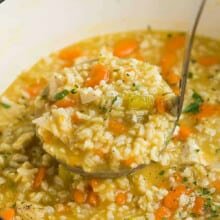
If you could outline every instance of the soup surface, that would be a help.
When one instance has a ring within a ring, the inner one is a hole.
[[[23,73],[19,77],[0,98],[0,216],[6,220],[51,219],[125,219],[136,220],[153,219],[157,220],[172,219],[220,219],[220,66],[220,42],[198,36],[195,41],[190,66],[189,78],[183,112],[179,125],[163,154],[159,153],[175,118],[175,99],[178,94],[180,71],[185,40],[185,35],[181,33],[163,32],[148,30],[102,36],[83,41],[65,48],[41,60],[29,70]],[[147,167],[129,176],[116,179],[88,179],[72,173],[49,155],[57,156],[73,165],[79,165],[89,171],[106,168],[133,167],[141,163],[151,163]]]

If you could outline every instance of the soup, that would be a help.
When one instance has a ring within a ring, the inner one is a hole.
[[[72,219],[201,219],[218,219],[220,214],[220,185],[219,172],[220,142],[220,43],[213,39],[197,37],[193,48],[188,83],[182,116],[179,124],[163,155],[160,154],[160,147],[164,140],[164,134],[172,125],[171,119],[175,118],[164,95],[168,93],[175,97],[179,91],[180,72],[185,40],[184,33],[163,32],[148,30],[102,36],[85,40],[56,52],[41,60],[29,70],[21,74],[18,78],[1,97],[0,118],[0,193],[0,215],[4,219]],[[99,167],[116,167],[120,165],[131,167],[143,162],[149,164],[146,168],[126,177],[111,179],[84,178],[71,172],[50,156],[57,148],[59,156],[65,148],[65,159],[73,158],[73,164],[77,163],[90,171]],[[79,131],[73,140],[68,139],[77,133],[69,130],[59,120],[64,121],[66,115],[71,127]],[[126,88],[118,93],[121,87],[111,91],[111,87],[118,81]],[[74,140],[78,146],[72,150],[66,147]],[[102,77],[90,75],[94,67]],[[143,90],[152,88],[152,92],[145,96]],[[89,87],[90,102],[88,102],[88,95],[82,98]],[[96,134],[89,135],[95,126]],[[98,96],[96,91],[101,89],[102,95]],[[152,109],[152,115],[143,111]],[[162,83],[162,89],[157,85],[158,81]],[[106,96],[102,94],[106,85]],[[151,117],[156,117],[156,123]],[[105,136],[105,142],[100,141]],[[117,68],[111,63],[118,64]],[[95,60],[98,56],[101,61]],[[112,149],[116,151],[111,155]]]

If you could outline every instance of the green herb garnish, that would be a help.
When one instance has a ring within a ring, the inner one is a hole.
[[[112,101],[112,106],[117,100],[118,96],[115,96]]]
[[[193,78],[193,73],[191,72],[188,73],[188,78],[191,79]]]
[[[8,108],[12,107],[8,104],[1,102],[0,101],[0,105],[6,109],[10,109]]]
[[[187,177],[183,177],[183,182],[187,182],[188,180],[188,178]]]
[[[160,176],[164,175],[165,173],[164,169],[163,171],[162,169],[159,173]]]
[[[78,85],[75,85],[71,91],[70,91],[72,94],[76,94],[77,92],[78,87],[79,89]]]
[[[194,113],[192,114],[198,113],[200,109],[200,105],[203,103],[203,99],[202,98],[198,93],[194,92],[192,96],[193,100],[194,101],[187,106],[186,107],[183,112],[186,113]]]
[[[69,91],[65,89],[64,90],[56,94],[54,97],[55,100],[60,100],[67,96],[69,93]]]

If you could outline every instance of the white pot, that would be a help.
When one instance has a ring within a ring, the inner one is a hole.
[[[81,39],[100,34],[138,29],[145,29],[149,25],[157,29],[184,30],[188,29],[195,14],[195,12],[200,0],[7,0],[0,4],[0,93],[4,90],[21,71],[29,67],[41,57],[45,56],[51,52]],[[208,0],[199,29],[199,33],[220,39],[220,0]]]

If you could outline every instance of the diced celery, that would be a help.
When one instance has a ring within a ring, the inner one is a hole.
[[[125,102],[127,106],[129,109],[142,110],[148,110],[152,109],[152,108],[154,104],[154,98],[151,96],[143,96],[135,94],[131,94],[129,95],[125,98]]]

